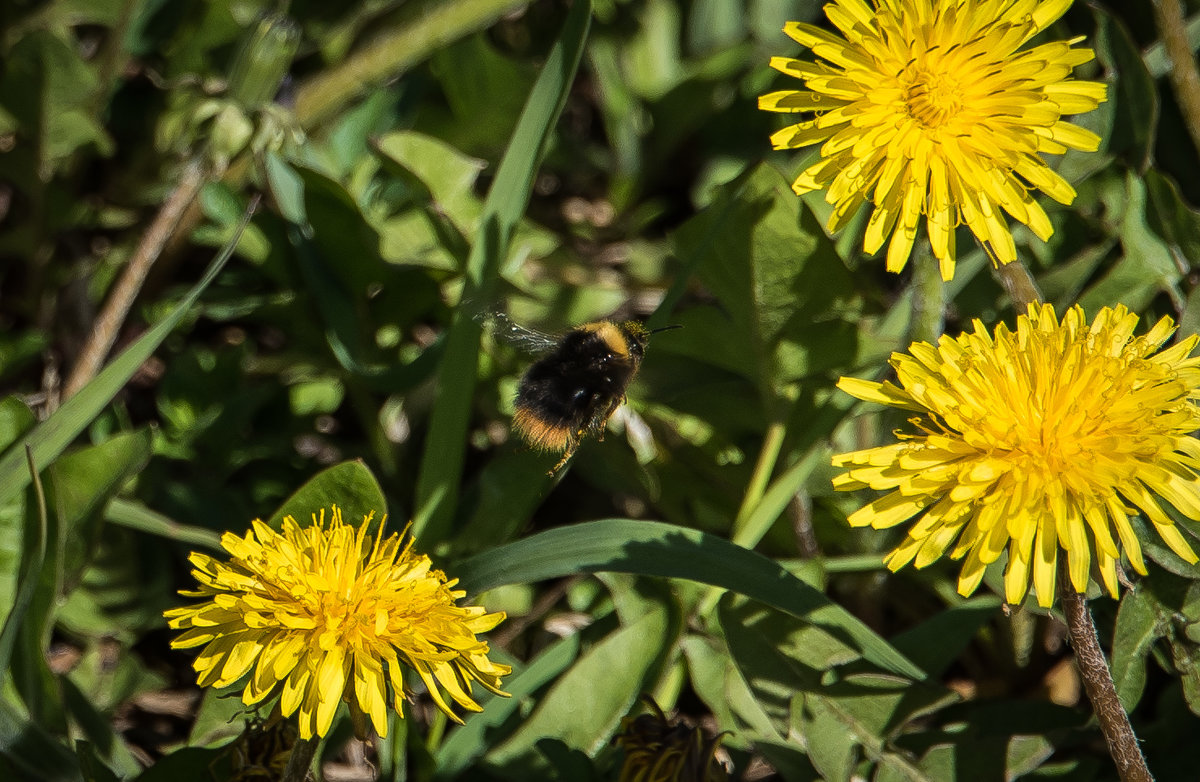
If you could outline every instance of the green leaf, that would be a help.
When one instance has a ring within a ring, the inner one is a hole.
[[[657,611],[645,614],[636,622],[618,629],[596,644],[562,675],[510,738],[497,746],[486,757],[488,762],[515,771],[533,772],[540,761],[534,752],[536,744],[547,739],[557,739],[570,748],[592,755],[608,743],[621,718],[628,713],[647,684],[647,677],[674,641],[670,613],[664,606]]]
[[[113,499],[106,508],[105,517],[107,521],[149,534],[158,536],[181,543],[206,548],[212,551],[222,551],[220,534],[211,530],[182,524],[135,501],[117,497]]]
[[[122,488],[126,481],[145,466],[151,453],[151,434],[149,428],[138,431],[119,434],[100,444],[78,449],[65,454],[49,467],[46,484],[48,500],[61,528],[66,534],[63,567],[67,589],[77,580],[99,535],[103,506]]]
[[[279,529],[285,516],[293,516],[303,527],[313,515],[338,504],[347,523],[357,523],[360,518],[371,513],[375,513],[374,522],[378,525],[387,511],[386,499],[375,477],[361,460],[352,460],[333,466],[316,475],[290,496],[266,522],[274,529]]]
[[[304,226],[308,224],[305,208],[304,180],[290,162],[273,150],[267,150],[264,156],[264,168],[269,189],[280,214],[288,221],[297,225]]]
[[[189,290],[173,312],[149,330],[111,362],[79,392],[64,402],[56,412],[24,436],[0,457],[0,504],[30,483],[24,452],[26,445],[32,449],[34,462],[40,466],[49,465],[77,435],[86,428],[184,317],[202,293],[215,278],[230,257],[252,213],[249,209],[234,235],[211,264],[199,282]]]
[[[650,521],[603,520],[550,530],[479,555],[448,569],[468,592],[481,592],[504,584],[533,582],[583,572],[612,571],[690,580],[722,587],[755,599],[816,625],[881,668],[919,681],[925,673],[847,611],[769,559],[717,537],[698,531]]]
[[[438,780],[454,778],[495,745],[503,725],[517,713],[523,703],[534,699],[539,690],[562,673],[578,658],[580,650],[580,636],[576,634],[557,641],[544,650],[524,668],[514,664],[514,673],[504,680],[503,685],[510,698],[484,696],[480,703],[484,712],[472,716],[464,725],[458,728],[438,748],[435,754]],[[511,662],[500,657],[502,662]]]
[[[1156,640],[1166,634],[1167,620],[1161,615],[1157,602],[1149,589],[1136,589],[1126,593],[1120,602],[1113,636],[1111,668],[1114,684],[1122,706],[1130,712],[1140,699],[1145,685],[1146,671],[1146,658]]]
[[[1116,16],[1097,8],[1098,31],[1094,41],[1097,60],[1109,70],[1120,75],[1110,85],[1107,104],[1101,108],[1113,118],[1112,127],[1101,133],[1104,150],[1124,154],[1135,169],[1142,169],[1149,160],[1157,129],[1160,112],[1157,86],[1146,68],[1141,50],[1129,31]],[[1066,169],[1062,173],[1070,179],[1073,173]]]
[[[0,83],[0,102],[20,123],[24,135],[33,142],[24,154],[34,153],[39,170],[45,172],[56,168],[81,147],[92,144],[105,156],[113,150],[113,142],[95,115],[96,93],[100,86],[93,69],[82,58],[76,48],[47,30],[35,29],[20,37],[6,54],[3,79]]]
[[[136,778],[134,782],[212,782],[215,772],[222,770],[220,762],[228,758],[230,750],[223,748],[204,748],[189,746],[177,750],[159,759]]]
[[[569,93],[587,35],[592,7],[590,0],[572,4],[561,35],[549,53],[523,111],[486,200],[475,240],[468,261],[463,301],[488,301],[499,277],[500,267],[512,236],[529,200],[535,175],[549,137]],[[454,515],[473,396],[479,348],[480,327],[469,307],[460,306],[450,329],[438,381],[439,396],[431,417],[417,485],[413,526],[414,534],[429,546],[445,537]]]
[[[21,698],[35,723],[58,735],[65,735],[67,726],[60,692],[48,666],[45,647],[49,640],[47,620],[59,594],[63,536],[57,516],[49,513],[41,479],[31,455],[26,451],[27,463],[31,478],[30,496],[25,503],[25,522],[23,526],[22,548],[16,598],[0,632],[0,682],[13,687]]]
[[[22,715],[18,715],[8,699],[0,698],[0,754],[11,770],[19,774],[18,779],[33,780],[53,780],[57,782],[83,782],[84,778],[79,766],[79,760],[61,743],[50,736],[42,726]]]
[[[1124,210],[1119,232],[1123,253],[1122,257],[1103,278],[1094,284],[1080,297],[1079,302],[1088,313],[1094,313],[1102,307],[1122,303],[1134,311],[1142,311],[1158,293],[1165,292],[1182,305],[1183,297],[1178,288],[1182,275],[1169,248],[1150,228],[1146,211],[1146,185],[1134,171],[1126,174],[1124,191],[1122,195]]]
[[[443,141],[412,131],[397,131],[382,136],[375,145],[379,153],[413,178],[427,191],[433,209],[449,218],[462,234],[469,236],[478,228],[483,206],[473,192],[475,182],[484,167],[484,162],[466,155]]]
[[[671,350],[738,373],[758,384],[767,398],[772,398],[782,383],[849,363],[857,350],[856,330],[844,317],[854,310],[855,291],[848,271],[818,223],[777,170],[763,163],[723,188],[720,198],[675,232],[676,254],[694,264],[699,279],[720,301],[721,311],[701,307],[683,315],[684,330],[672,339]]]
[[[1002,601],[997,596],[984,596],[970,599],[947,609],[909,630],[892,639],[893,646],[928,673],[932,679],[940,678],[987,622],[997,616]]]

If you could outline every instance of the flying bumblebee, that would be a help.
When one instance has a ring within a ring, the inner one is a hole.
[[[608,421],[625,399],[626,390],[640,367],[650,335],[676,326],[651,331],[638,321],[597,321],[583,324],[557,337],[540,333],[517,324],[502,313],[489,313],[486,317],[494,333],[520,348],[539,357],[522,376],[514,405],[513,428],[529,445],[537,450],[562,454],[560,460],[547,474],[553,475],[569,461],[584,437],[590,434],[602,439]]]

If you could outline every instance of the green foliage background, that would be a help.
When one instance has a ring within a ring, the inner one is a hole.
[[[830,239],[821,194],[798,200],[788,184],[811,154],[770,153],[766,139],[779,118],[756,111],[756,96],[783,82],[765,63],[798,48],[779,32],[785,20],[823,21],[815,0],[538,0],[367,0],[353,4],[219,0],[13,0],[0,9],[0,351],[0,606],[0,779],[228,779],[236,700],[194,693],[187,654],[171,652],[161,613],[188,582],[186,555],[259,518],[300,517],[336,501],[352,516],[385,509],[395,530],[411,518],[419,545],[487,607],[510,613],[492,639],[514,670],[508,691],[459,728],[419,704],[373,757],[383,779],[613,779],[620,758],[610,739],[643,692],[722,739],[734,768],[790,780],[1116,779],[1054,618],[1027,606],[1007,612],[987,589],[966,601],[955,594],[955,563],[889,575],[880,560],[902,533],[849,530],[844,519],[865,497],[832,494],[829,453],[880,443],[901,419],[854,404],[832,386],[840,375],[881,377],[888,353],[973,320],[1012,322],[1013,312],[980,251],[962,252],[956,277],[941,294],[860,254],[862,222]],[[1106,139],[1101,151],[1053,161],[1080,194],[1071,208],[1045,202],[1056,229],[1048,244],[1017,229],[1017,247],[1055,307],[1125,304],[1150,319],[1171,314],[1187,334],[1200,330],[1198,154],[1183,128],[1165,76],[1170,67],[1143,4],[1080,3],[1050,32],[1056,39],[1086,34],[1098,58],[1077,75],[1109,82],[1109,101],[1078,121]],[[608,438],[586,442],[560,480],[545,477],[553,458],[527,451],[507,429],[517,380],[529,360],[481,331],[476,315],[494,306],[547,332],[610,315],[685,327],[658,336]],[[1119,601],[1091,601],[1119,690],[1159,780],[1192,780],[1200,697],[1200,573],[1145,536],[1155,568]],[[198,175],[199,194],[172,228],[104,371],[68,400],[60,394],[101,306],[161,207]],[[350,731],[344,722],[322,751],[337,761]],[[264,202],[236,242],[239,219],[257,192]],[[183,709],[154,711],[172,693]]]

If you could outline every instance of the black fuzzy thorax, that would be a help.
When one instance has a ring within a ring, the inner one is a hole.
[[[603,422],[596,419],[610,412],[614,402],[622,398],[642,358],[644,346],[618,326],[625,343],[625,356],[595,331],[579,329],[567,334],[553,352],[531,365],[520,381],[516,404],[535,412],[538,418],[549,424],[577,429],[595,426]]]

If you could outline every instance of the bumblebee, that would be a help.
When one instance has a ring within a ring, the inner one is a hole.
[[[625,399],[626,390],[639,369],[651,334],[665,329],[650,330],[638,321],[599,321],[583,324],[558,337],[542,334],[516,324],[503,314],[493,313],[488,316],[495,333],[511,343],[539,357],[522,376],[515,401],[513,428],[531,447],[541,451],[561,453],[561,459],[547,474],[553,475],[569,461],[584,437],[590,434],[602,439],[608,421]]]

